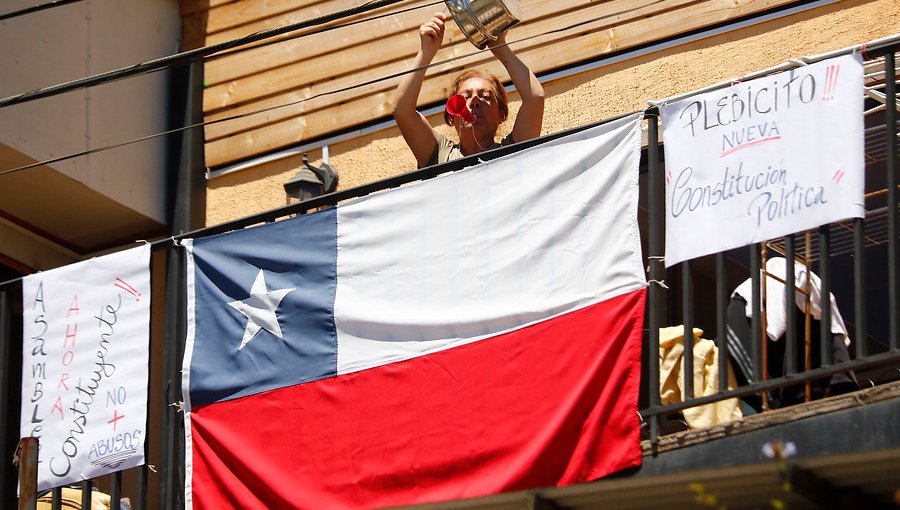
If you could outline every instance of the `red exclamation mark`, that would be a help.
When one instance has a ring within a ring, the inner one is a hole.
[[[141,292],[139,292],[126,282],[117,276],[115,286],[135,296],[136,301],[140,301]]]
[[[838,78],[840,66],[838,65],[829,65],[826,69],[826,80],[824,94],[822,98],[825,101],[833,100]]]

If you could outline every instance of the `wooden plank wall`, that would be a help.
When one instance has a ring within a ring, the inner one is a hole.
[[[417,27],[435,12],[447,9],[443,3],[432,0],[409,0],[331,24],[329,31],[313,33],[318,27],[210,57],[205,64],[204,120],[218,122],[206,126],[206,166],[214,168],[391,115],[390,98],[400,78],[395,75],[408,71],[419,44]],[[524,21],[510,31],[507,39],[522,59],[537,73],[673,36],[797,1],[779,0],[520,0]],[[360,5],[361,0],[181,0],[186,44],[193,46],[215,44],[266,29],[278,27]],[[429,69],[420,98],[421,106],[444,100],[451,78],[464,68],[481,67],[507,79],[504,71],[488,51],[480,51],[468,42],[453,22],[449,24],[437,62],[453,59]],[[221,120],[257,111],[262,113],[227,121]],[[359,23],[335,28],[350,21]]]

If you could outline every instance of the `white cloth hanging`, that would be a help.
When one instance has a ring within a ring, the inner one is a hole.
[[[786,309],[784,301],[784,284],[776,278],[786,281],[786,260],[781,257],[773,257],[766,262],[765,271],[761,271],[766,285],[766,332],[771,340],[776,341],[784,335],[786,328]],[[795,294],[795,304],[803,312],[806,308],[807,296],[803,293],[807,288],[807,275],[809,275],[809,295],[810,311],[813,318],[821,321],[821,281],[815,273],[808,270],[807,266],[801,263],[795,262],[794,267],[795,276],[794,283],[797,290]],[[830,293],[831,299],[831,333],[843,335],[845,345],[849,346],[850,342],[845,324],[839,311],[834,295]],[[746,301],[746,317],[752,318],[752,279],[747,279],[733,291],[732,296],[739,296]]]

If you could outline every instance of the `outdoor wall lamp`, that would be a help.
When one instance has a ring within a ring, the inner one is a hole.
[[[283,185],[285,190],[287,203],[299,202],[327,193],[331,193],[336,189],[338,182],[338,173],[327,161],[324,156],[322,166],[318,167],[309,164],[307,154],[302,155],[302,165],[294,176]]]

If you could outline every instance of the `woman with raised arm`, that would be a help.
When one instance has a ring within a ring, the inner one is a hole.
[[[423,115],[415,109],[424,79],[427,65],[431,63],[442,44],[447,16],[439,12],[430,20],[420,26],[420,49],[413,64],[416,70],[401,79],[394,99],[394,116],[403,137],[415,156],[419,168],[449,161],[496,147],[537,137],[541,131],[544,102],[543,88],[529,68],[518,58],[505,42],[505,32],[490,47],[491,51],[505,67],[522,100],[512,131],[498,143],[495,139],[499,126],[508,117],[508,104],[505,90],[499,78],[482,70],[463,71],[452,83],[450,104],[455,114],[444,113],[445,122],[456,129],[459,141],[455,143],[434,131]]]

